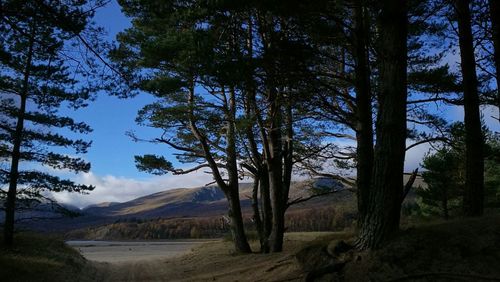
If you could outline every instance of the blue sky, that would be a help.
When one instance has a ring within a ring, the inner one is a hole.
[[[159,136],[154,130],[136,125],[134,121],[138,110],[153,100],[148,94],[143,94],[131,99],[120,99],[110,96],[106,93],[99,93],[96,101],[91,103],[88,107],[74,112],[67,112],[68,115],[79,121],[85,121],[93,128],[93,132],[84,137],[94,142],[84,158],[92,163],[92,168],[90,173],[75,175],[65,175],[80,183],[95,185],[96,189],[88,195],[61,193],[54,194],[55,199],[81,207],[100,202],[120,202],[130,200],[137,197],[172,188],[201,186],[211,181],[210,175],[202,171],[193,174],[180,176],[153,176],[136,171],[133,159],[134,155],[139,155],[148,153],[163,154],[171,161],[175,161],[172,150],[166,146],[143,143],[136,143],[124,134],[128,131],[135,131],[140,138]],[[97,11],[95,20],[98,25],[104,27],[108,34],[108,40],[114,40],[117,33],[130,26],[130,21],[121,13],[119,5],[113,0],[109,5]],[[406,153],[406,170],[408,171],[418,166],[422,157],[428,150],[429,146],[420,146]],[[490,108],[483,111],[484,117],[493,130],[500,131],[499,123],[492,120],[490,115],[498,115],[497,109]],[[443,114],[449,120],[461,120],[463,115],[462,109],[457,107],[448,109]]]
[[[89,173],[75,175],[62,171],[55,172],[83,184],[93,185],[97,188],[88,195],[72,193],[54,193],[53,196],[60,201],[82,207],[91,204],[108,201],[119,202],[133,199],[137,197],[172,188],[201,186],[211,181],[210,176],[204,172],[200,171],[191,175],[177,176],[168,175],[164,176],[153,176],[138,171],[134,164],[134,156],[149,153],[163,154],[173,161],[172,150],[166,146],[134,142],[126,135],[126,131],[134,131],[140,137],[144,138],[158,136],[157,132],[152,129],[138,126],[134,121],[138,110],[154,100],[151,96],[145,93],[129,99],[119,99],[102,92],[97,95],[96,101],[90,103],[88,107],[74,111],[63,110],[64,113],[78,121],[84,121],[92,127],[93,132],[85,136],[77,136],[92,141],[92,145],[87,154],[82,157],[91,163],[92,167]],[[130,22],[121,12],[120,7],[115,0],[105,7],[98,10],[95,17],[95,22],[106,30],[108,40],[113,41],[117,33],[130,26]]]
[[[101,175],[109,174],[124,177],[139,179],[149,178],[150,175],[137,171],[134,165],[133,156],[148,153],[169,150],[166,146],[156,146],[152,144],[134,142],[124,134],[128,131],[133,131],[142,137],[151,137],[156,135],[154,130],[143,127],[137,126],[134,121],[138,110],[154,100],[151,96],[145,93],[134,98],[120,99],[102,92],[97,95],[97,100],[90,103],[88,107],[72,112],[71,116],[77,120],[83,121],[89,124],[94,131],[84,138],[93,140],[92,146],[85,158],[92,162],[92,172]],[[120,7],[116,1],[112,1],[107,6],[98,10],[94,19],[98,26],[104,27],[107,33],[107,40],[113,41],[117,33],[130,26],[130,22],[121,12]]]

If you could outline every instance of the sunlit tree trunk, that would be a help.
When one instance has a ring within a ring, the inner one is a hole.
[[[228,177],[227,183],[223,178],[216,162],[210,150],[206,136],[201,133],[196,124],[194,114],[194,81],[192,81],[189,90],[188,97],[189,113],[188,117],[189,127],[194,136],[200,143],[206,160],[213,174],[215,180],[220,189],[223,191],[228,201],[229,207],[228,213],[230,227],[236,251],[244,253],[250,253],[251,249],[248,243],[244,228],[239,195],[239,185],[237,163],[235,121],[236,123],[236,95],[233,88],[230,88],[227,108],[226,149],[226,156],[227,158],[225,166]],[[224,85],[220,88],[224,89]]]

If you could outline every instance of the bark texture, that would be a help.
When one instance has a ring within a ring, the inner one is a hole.
[[[471,14],[468,0],[455,0],[454,3],[459,33],[459,40],[462,76],[462,84],[464,96],[464,111],[466,158],[466,173],[464,197],[464,214],[467,216],[479,216],[483,214],[484,204],[484,181],[483,136],[481,125],[479,102],[478,83],[474,53],[473,39],[471,27]]]
[[[354,24],[355,22],[353,41],[355,65],[355,72],[356,110],[356,127],[357,153],[357,176],[356,180],[358,208],[358,224],[362,222],[366,214],[366,210],[370,188],[373,164],[373,129],[372,114],[370,76],[369,63],[367,51],[367,45],[366,18],[364,14],[364,6],[362,0],[356,0],[354,4]]]
[[[271,202],[272,206],[272,231],[270,235],[270,248],[272,252],[281,252],[283,247],[284,225],[284,214],[286,205],[283,201],[284,197],[283,164],[283,152],[281,131],[282,125],[282,102],[276,90],[270,87],[268,100],[272,102],[269,108],[269,112],[268,116],[273,117],[270,122],[268,137],[269,153],[267,159],[269,178]]]
[[[251,253],[251,249],[248,243],[248,241],[245,233],[243,221],[239,196],[239,189],[237,185],[234,187],[230,187],[229,191],[225,191],[226,197],[228,201],[229,205],[228,217],[230,218],[230,227],[236,250],[243,253]]]
[[[379,107],[376,126],[377,138],[374,155],[374,167],[372,179],[372,185],[367,206],[367,212],[360,229],[357,245],[361,249],[372,249],[380,247],[383,243],[390,239],[397,233],[399,229],[403,176],[403,171],[405,152],[406,130],[407,73],[407,12],[406,1],[392,0],[379,1],[380,12],[378,16],[379,38],[379,56],[380,68],[379,85],[380,89],[379,96]]]

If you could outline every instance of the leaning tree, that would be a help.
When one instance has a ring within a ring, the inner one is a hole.
[[[137,167],[142,170],[158,174],[168,173],[183,174],[207,167],[219,188],[224,192],[229,204],[228,216],[236,250],[242,252],[251,252],[245,235],[239,197],[239,177],[237,143],[237,125],[240,114],[238,103],[240,93],[237,80],[238,70],[232,60],[241,45],[238,39],[239,28],[238,21],[233,16],[216,9],[217,4],[211,5],[195,2],[144,3],[140,1],[120,1],[125,13],[134,19],[132,27],[118,35],[119,46],[110,55],[125,75],[132,79],[126,83],[134,90],[140,90],[153,94],[158,100],[154,103],[146,106],[139,113],[137,121],[144,125],[160,129],[164,134],[150,141],[167,145],[178,151],[177,158],[180,163],[197,163],[192,169],[178,169],[162,156],[151,154],[136,157]]]

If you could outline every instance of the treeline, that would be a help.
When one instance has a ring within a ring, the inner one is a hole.
[[[230,227],[227,221],[224,217],[197,217],[195,218],[171,218],[167,219],[163,218],[148,219],[132,218],[120,219],[111,224],[106,225],[75,230],[67,233],[65,237],[69,239],[108,240],[122,240],[139,239],[143,240],[166,239],[188,239],[211,238],[222,238],[230,235]],[[340,231],[351,228],[356,218],[353,202],[352,201],[350,207],[346,205],[342,208],[334,207],[322,207],[315,209],[296,210],[287,214],[285,223],[287,232],[329,231]],[[243,217],[245,228],[248,232],[250,239],[255,240],[259,239],[252,217],[247,215]]]
[[[152,219],[139,219],[129,218],[131,219],[118,220],[114,223],[102,226],[86,228],[72,231],[65,235],[69,238],[80,239],[118,240],[127,239],[162,239],[201,238],[221,238],[230,230],[223,218],[217,217],[212,218],[187,218],[165,219],[160,218]]]

